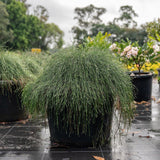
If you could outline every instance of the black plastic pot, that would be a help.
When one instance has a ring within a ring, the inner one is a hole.
[[[110,135],[112,119],[112,113],[106,116],[104,121],[100,118],[102,117],[98,117],[95,123],[94,123],[90,126],[91,128],[91,133],[89,134],[90,133],[82,134],[81,132],[78,136],[76,133],[70,134],[68,134],[69,132],[69,128],[67,134],[66,132],[64,128],[65,124],[59,123],[59,127],[57,129],[57,127],[55,128],[53,124],[55,124],[55,121],[52,113],[55,111],[48,109],[47,113],[48,115],[48,120],[50,132],[50,137],[51,143],[56,143],[65,145],[69,146],[82,147],[93,147],[93,143],[92,143],[94,138],[98,138],[94,136],[96,135],[95,134],[98,130],[98,123],[102,121],[104,122],[105,120],[105,126],[104,126],[106,133],[106,138],[105,145],[108,144],[109,146],[110,142]]]
[[[18,92],[17,87],[13,84],[12,84],[10,89],[8,89],[3,87],[4,83],[6,83],[8,82],[0,81],[0,122],[12,122],[14,121],[23,120],[27,118],[27,115],[21,105],[21,92]],[[11,89],[12,91],[12,92],[10,91]]]
[[[131,78],[134,88],[134,95],[135,99],[134,100],[138,102],[151,100],[152,86],[152,77],[153,75],[151,73],[147,72],[142,72],[139,74],[138,72],[134,72],[130,74]]]
[[[157,69],[158,73],[159,78],[160,76],[160,68]]]

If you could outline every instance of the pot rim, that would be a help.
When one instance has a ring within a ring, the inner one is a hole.
[[[141,77],[142,78],[152,77],[153,75],[153,73],[149,72],[140,72],[140,73],[136,71],[132,71],[131,73],[130,71],[130,77],[137,78]]]

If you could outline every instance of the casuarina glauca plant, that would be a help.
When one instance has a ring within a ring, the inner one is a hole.
[[[70,48],[68,49],[64,49],[53,55],[48,66],[39,78],[25,87],[23,93],[23,101],[29,112],[33,114],[40,114],[44,115],[48,114],[48,118],[50,123],[51,139],[53,136],[53,141],[64,144],[72,141],[71,137],[78,136],[77,141],[82,136],[86,138],[89,137],[92,146],[97,146],[106,144],[108,141],[110,136],[111,122],[114,108],[117,107],[124,122],[127,123],[131,121],[133,114],[131,104],[133,100],[132,93],[132,85],[130,81],[130,77],[125,73],[125,71],[117,59],[110,54],[108,50],[102,50],[95,48],[84,50],[86,49],[80,49]],[[68,140],[65,141],[64,138],[60,138],[56,137],[56,128],[59,132],[63,133]]]

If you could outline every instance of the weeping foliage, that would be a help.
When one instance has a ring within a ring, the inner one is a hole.
[[[41,65],[39,61],[40,61],[35,55],[31,56],[31,54],[17,54],[13,52],[3,51],[1,51],[0,54],[0,86],[2,90],[5,89],[6,89],[12,93],[13,85],[18,87],[16,88],[23,88],[25,84],[29,81],[34,79],[42,72],[43,68],[44,65]]]
[[[55,121],[54,126],[58,127],[61,123],[66,131],[66,132],[80,134],[81,132],[85,134],[90,133],[90,126],[95,123],[97,123],[97,132],[93,134],[95,134],[93,143],[97,143],[102,144],[105,142],[105,132],[104,127],[106,123],[104,119],[106,115],[112,115],[113,107],[116,103],[121,112],[123,119],[126,123],[130,121],[132,117],[133,111],[132,113],[131,103],[133,99],[132,94],[132,85],[130,81],[130,77],[126,74],[124,69],[121,66],[118,60],[115,59],[108,51],[104,51],[94,48],[87,51],[73,48],[63,50],[53,55],[48,66],[40,77],[33,82],[28,84],[24,89],[23,94],[23,100],[24,104],[28,107],[28,111],[33,114],[40,114],[45,115],[48,108],[54,110],[53,115]],[[100,122],[96,120],[100,118]]]
[[[10,90],[13,88],[11,87],[13,83],[16,85],[21,85],[21,86],[26,82],[24,82],[26,78],[28,78],[27,74],[22,66],[21,60],[19,56],[14,54],[6,53],[0,53],[0,75],[1,87],[5,87],[6,89],[6,87]]]
[[[37,75],[38,75],[42,72],[45,65],[45,62],[44,57],[47,57],[40,54],[26,53],[22,53],[22,55],[20,57],[25,68],[25,69],[31,77],[37,77]]]

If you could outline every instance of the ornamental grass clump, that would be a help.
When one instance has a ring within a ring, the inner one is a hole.
[[[131,121],[133,114],[131,104],[133,100],[132,91],[132,85],[130,81],[130,78],[125,72],[118,60],[110,54],[108,50],[104,51],[94,48],[86,50],[73,48],[71,49],[64,49],[53,55],[48,66],[40,77],[33,82],[26,85],[23,91],[23,102],[28,109],[29,112],[33,114],[39,114],[46,115],[47,110],[53,110],[54,125],[56,129],[57,128],[62,127],[65,132],[69,134],[75,134],[80,135],[81,133],[86,134],[91,134],[91,126],[95,123],[97,128],[93,134],[93,145],[103,145],[106,141],[106,132],[109,131],[105,129],[106,125],[106,120],[105,122],[106,115],[112,117],[114,107],[117,107],[119,109],[121,116],[125,123],[127,123]]]
[[[23,64],[26,71],[27,73],[28,71],[28,75],[30,75],[30,77],[34,78],[38,77],[36,76],[39,75],[43,70],[44,65],[39,62],[39,57],[35,55],[33,56],[29,55],[31,54],[25,53],[27,54],[23,54],[20,56]]]
[[[43,69],[43,65],[40,65],[38,61],[40,61],[36,56],[32,56],[26,53],[27,54],[18,54],[14,52],[2,51],[0,53],[0,80],[1,88],[6,89],[12,93],[13,85],[18,87],[17,88],[23,88],[25,84],[29,81],[34,79],[41,73]]]
[[[12,87],[11,87],[14,83],[14,85],[23,86],[27,79],[29,78],[27,73],[23,67],[21,59],[18,55],[10,53],[5,52],[1,52],[0,55],[0,76],[1,86],[3,89],[5,88],[11,92],[12,92]]]

